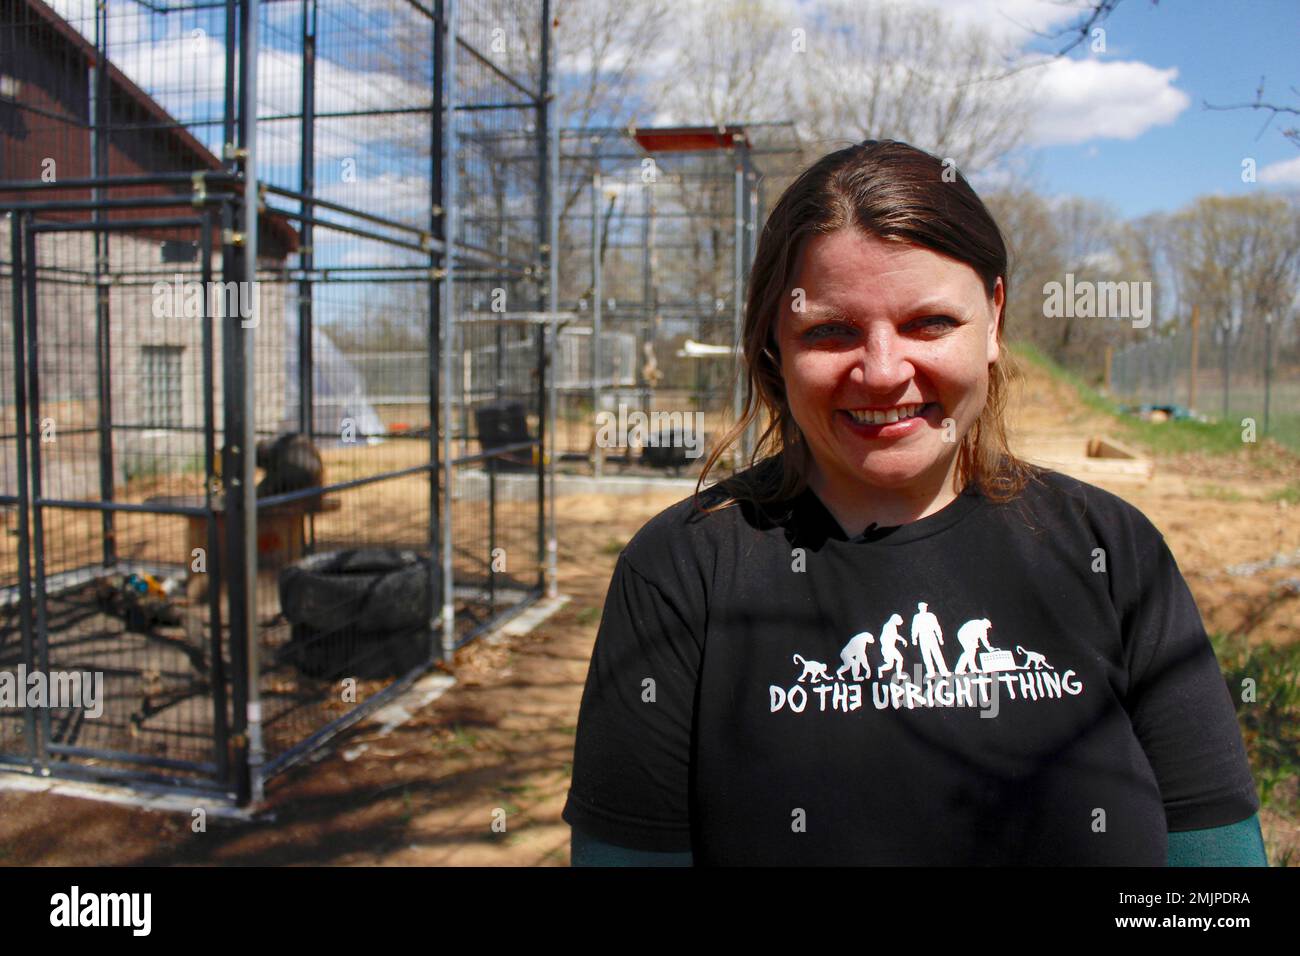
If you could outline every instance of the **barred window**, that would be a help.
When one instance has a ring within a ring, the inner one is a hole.
[[[144,425],[157,428],[181,427],[182,423],[182,360],[183,346],[144,346],[143,351],[143,369]]]

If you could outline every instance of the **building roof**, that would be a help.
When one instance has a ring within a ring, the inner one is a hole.
[[[182,124],[111,62],[105,63],[110,91],[110,101],[129,103],[157,124],[157,129],[148,132],[168,138],[179,156],[188,158],[193,164],[193,171],[224,171],[225,167],[219,158],[209,150]],[[43,27],[74,51],[89,68],[99,64],[99,52],[82,34],[42,0],[8,0],[16,6],[27,8],[34,16],[31,22],[23,25],[29,30]],[[277,240],[276,245],[290,253],[298,248],[299,235],[285,216],[270,210],[263,210],[259,216],[260,233],[269,233]],[[234,181],[230,187],[233,192],[242,193],[244,184]],[[15,18],[14,24],[23,22]]]

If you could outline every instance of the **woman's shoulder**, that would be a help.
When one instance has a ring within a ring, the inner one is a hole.
[[[746,499],[742,490],[752,485],[750,479],[766,477],[770,465],[764,462],[738,474],[698,490],[666,507],[644,523],[628,542],[622,553],[638,570],[660,566],[667,559],[676,564],[709,558],[716,553],[722,542],[734,538],[746,528],[754,528],[761,521],[755,517],[753,504]]]
[[[1074,476],[1048,468],[1035,467],[1019,499],[1050,524],[1058,525],[1064,522],[1070,525],[1085,526],[1100,535],[1108,537],[1120,536],[1152,539],[1162,537],[1158,528],[1140,508],[1120,495]]]

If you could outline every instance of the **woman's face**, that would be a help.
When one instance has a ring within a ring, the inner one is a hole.
[[[986,404],[989,364],[998,359],[997,322],[1005,294],[1000,278],[990,300],[972,267],[923,247],[882,240],[848,229],[807,239],[790,293],[786,297],[776,331],[789,406],[824,480],[846,490],[864,485],[903,491],[935,488],[955,467],[956,451]],[[872,424],[863,411],[889,409],[921,405],[919,416],[883,424]]]

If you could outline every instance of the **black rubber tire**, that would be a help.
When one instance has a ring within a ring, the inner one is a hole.
[[[284,569],[279,576],[280,608],[289,622],[316,630],[330,630],[349,625],[364,633],[389,633],[417,626],[427,621],[429,610],[429,560],[414,552],[394,549],[358,548],[312,555]]]
[[[407,631],[383,635],[360,633],[350,627],[318,632],[299,625],[293,625],[291,640],[279,650],[279,661],[293,666],[306,677],[333,682],[348,677],[364,680],[399,677],[428,662],[431,651],[432,635],[425,625]]]
[[[429,560],[410,550],[359,548],[311,555],[282,570],[279,577],[281,610],[292,626],[292,637],[281,653],[281,660],[292,664],[306,676],[329,679],[347,676],[366,678],[400,676],[429,658]],[[441,575],[435,570],[435,597],[439,596]]]

